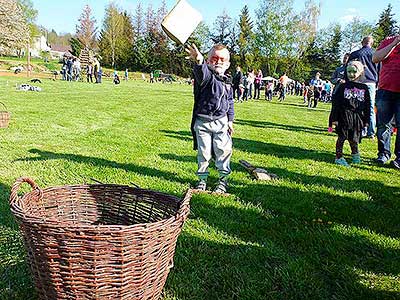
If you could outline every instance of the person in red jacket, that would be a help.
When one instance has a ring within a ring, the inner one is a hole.
[[[394,117],[397,130],[400,128],[400,35],[385,38],[381,43],[374,54],[372,59],[374,63],[382,63],[381,70],[379,76],[378,89],[376,97],[377,115],[377,128],[378,154],[377,163],[382,164],[387,163],[391,157],[391,149],[390,145],[392,132],[392,127],[391,122]],[[394,152],[396,158],[391,162],[395,168],[400,169],[400,138],[398,134],[396,136]]]

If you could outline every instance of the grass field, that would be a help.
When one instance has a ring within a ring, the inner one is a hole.
[[[292,97],[283,103],[259,101],[236,104],[236,116],[230,197],[217,197],[210,195],[194,195],[191,202],[191,213],[178,240],[174,266],[169,275],[164,291],[163,300],[266,299],[380,299],[400,299],[400,172],[389,167],[378,167],[372,162],[376,155],[376,141],[366,140],[360,146],[363,164],[349,168],[333,165],[335,137],[326,130],[330,104],[320,104],[317,110],[309,110],[301,104],[302,99]],[[11,185],[19,176],[30,176],[42,187],[69,184],[92,183],[91,178],[108,183],[128,184],[134,182],[140,186],[180,196],[196,181],[196,162],[189,129],[193,101],[191,87],[186,85],[148,84],[136,81],[114,86],[108,81],[101,85],[46,81],[42,84],[42,93],[15,91],[15,81],[23,82],[22,78],[0,77],[0,99],[13,114],[9,129],[0,129],[0,299],[36,299],[19,231],[9,210],[8,199]],[[268,182],[254,182],[239,164],[239,159],[245,159],[278,175],[280,180]],[[217,172],[212,169],[211,184],[217,180]]]

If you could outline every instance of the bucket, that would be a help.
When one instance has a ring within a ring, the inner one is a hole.
[[[201,14],[196,10],[185,0],[179,0],[177,4],[174,7],[163,20],[161,24],[162,28],[169,38],[178,43],[184,44],[202,20]]]

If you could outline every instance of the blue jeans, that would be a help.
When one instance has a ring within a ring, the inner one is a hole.
[[[399,130],[400,124],[400,92],[393,92],[386,90],[378,90],[376,95],[377,115],[377,127],[378,149],[378,155],[386,155],[389,159],[391,155],[390,146],[392,131],[392,123],[393,117],[396,123],[396,128]],[[395,156],[400,160],[400,142],[399,131],[396,136],[395,147]]]
[[[366,83],[367,86],[370,94],[371,105],[370,108],[370,121],[369,126],[367,130],[367,136],[369,136],[370,137],[375,135],[376,120],[376,116],[374,108],[375,108],[375,102],[376,88],[376,84],[374,83]]]

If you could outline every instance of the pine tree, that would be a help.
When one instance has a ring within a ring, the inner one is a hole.
[[[250,19],[249,10],[247,5],[245,5],[241,11],[241,13],[239,17],[239,25],[240,31],[238,40],[239,54],[239,62],[242,67],[245,67],[247,64],[246,56],[250,54],[251,48],[251,43],[253,36],[252,27],[253,29],[253,23]]]
[[[81,42],[85,48],[93,49],[96,45],[96,33],[97,29],[95,25],[96,21],[93,16],[92,18],[92,13],[91,9],[87,4],[84,8],[82,13],[79,19],[78,18],[79,23],[76,27],[76,36]]]
[[[135,14],[133,20],[134,34],[135,32],[135,38],[139,38],[143,36],[144,30],[143,11],[143,10],[141,2],[139,2],[136,7]]]
[[[394,18],[394,13],[392,13],[392,5],[389,3],[387,8],[381,13],[377,24],[376,25],[374,36],[376,44],[377,45],[379,45],[382,40],[389,36],[392,36],[398,33],[399,28],[396,24],[397,22]]]
[[[125,11],[121,14],[122,22],[122,35],[117,38],[116,51],[116,64],[123,68],[127,68],[131,62],[131,58],[133,54],[134,32],[131,16]]]

